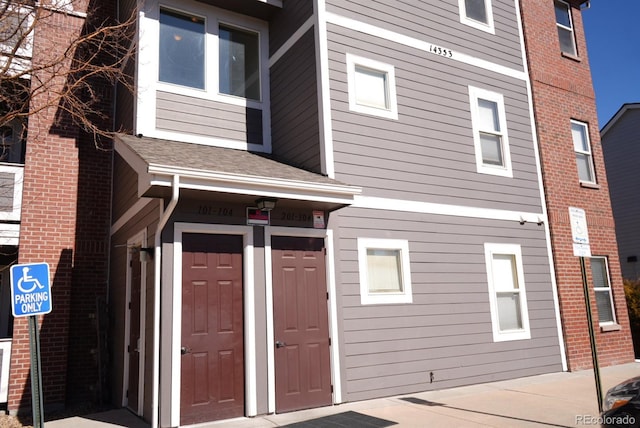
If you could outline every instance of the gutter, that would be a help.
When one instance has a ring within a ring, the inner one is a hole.
[[[151,428],[159,428],[159,374],[160,352],[160,304],[161,282],[161,235],[164,228],[178,203],[180,183],[180,175],[174,175],[172,182],[172,197],[165,210],[160,204],[161,212],[155,235],[154,264],[154,303],[153,326],[153,377]]]

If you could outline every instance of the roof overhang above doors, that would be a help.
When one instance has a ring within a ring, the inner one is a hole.
[[[352,204],[355,196],[361,193],[362,188],[345,184],[316,173],[311,172],[270,159],[262,155],[241,150],[118,134],[115,138],[115,148],[117,153],[134,169],[138,176],[138,197],[168,197],[171,193],[174,177],[178,175],[180,189],[259,197],[269,197],[297,201],[308,201],[316,208],[330,211]]]

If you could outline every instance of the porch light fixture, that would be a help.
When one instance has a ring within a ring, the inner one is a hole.
[[[270,211],[274,209],[277,201],[279,201],[275,198],[260,198],[255,201],[257,208],[264,211]]]

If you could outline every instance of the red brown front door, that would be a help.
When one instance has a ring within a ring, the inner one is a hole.
[[[243,281],[243,244],[242,237],[234,235],[183,234],[182,327],[181,388],[181,425],[238,417],[244,415]]]
[[[329,344],[327,298],[324,246],[324,239],[310,238],[274,237],[272,239],[274,319],[276,394],[276,411],[280,413],[302,409],[330,405],[332,400]]]
[[[129,314],[130,319],[129,340],[127,347],[129,355],[129,374],[127,394],[127,406],[137,414],[139,405],[138,401],[139,387],[139,377],[140,351],[139,346],[143,346],[139,342],[141,330],[140,328],[141,278],[140,247],[136,247],[131,250],[130,269],[130,291]]]

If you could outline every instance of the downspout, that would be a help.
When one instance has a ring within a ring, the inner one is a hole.
[[[160,206],[161,212],[159,221],[155,232],[154,265],[154,317],[153,322],[154,326],[153,337],[153,380],[152,405],[151,428],[158,428],[159,424],[159,373],[160,351],[160,304],[161,282],[161,246],[162,242],[161,235],[165,225],[172,214],[178,202],[180,179],[179,175],[174,175],[172,183],[172,198],[164,211],[161,202]]]

